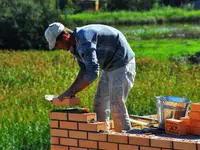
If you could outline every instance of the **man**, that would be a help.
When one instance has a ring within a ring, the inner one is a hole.
[[[73,96],[85,88],[93,82],[97,78],[99,73],[99,69],[102,69],[102,73],[98,85],[97,90],[94,101],[94,110],[97,114],[97,121],[106,121],[109,130],[110,111],[111,112],[115,127],[115,131],[120,132],[123,130],[131,130],[131,125],[129,119],[129,117],[125,103],[129,92],[133,85],[136,72],[135,71],[135,55],[128,43],[124,35],[118,30],[112,27],[104,25],[97,24],[87,25],[82,27],[78,27],[72,31],[64,26],[63,24],[56,22],[49,25],[45,32],[45,37],[49,44],[49,48],[52,49],[55,47],[57,49],[69,50],[75,56],[80,67],[80,70],[75,80],[68,90],[59,96],[60,101],[65,97]]]

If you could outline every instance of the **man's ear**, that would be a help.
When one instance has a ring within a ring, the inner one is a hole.
[[[70,35],[68,34],[63,34],[62,37],[62,39],[67,40],[68,42]]]

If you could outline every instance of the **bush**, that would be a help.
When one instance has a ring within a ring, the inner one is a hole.
[[[57,10],[53,7],[49,0],[37,0],[37,2],[32,0],[11,0],[7,1],[3,0],[0,0],[0,4],[1,8],[0,15],[1,20],[0,21],[0,49],[13,49],[17,50],[22,49],[47,49],[48,45],[44,37],[44,32],[47,26],[51,23],[55,21],[58,21],[58,14]]]

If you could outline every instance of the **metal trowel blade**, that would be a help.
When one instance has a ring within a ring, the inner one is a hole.
[[[57,98],[59,96],[57,95],[45,95],[45,99],[49,101],[52,101],[54,99],[52,98]]]

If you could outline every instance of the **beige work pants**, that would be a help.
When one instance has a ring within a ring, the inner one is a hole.
[[[97,114],[97,120],[100,121],[105,121],[107,124],[107,128],[109,131],[110,111],[114,122],[115,130],[116,132],[120,132],[123,130],[129,130],[131,129],[131,125],[129,119],[129,115],[125,104],[130,90],[133,86],[136,73],[135,64],[135,58],[133,58],[127,65],[117,69],[113,71],[102,71],[102,72],[98,85],[97,90],[94,101],[94,110]]]

